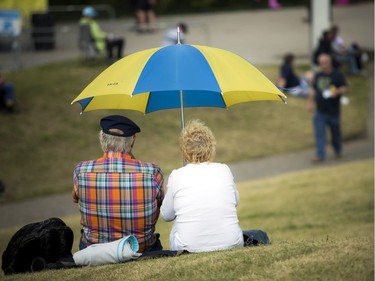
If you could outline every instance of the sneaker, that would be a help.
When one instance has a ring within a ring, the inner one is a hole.
[[[323,162],[325,160],[317,157],[315,157],[311,159],[311,162],[314,164],[318,164]]]
[[[340,160],[342,157],[342,155],[340,154],[336,154],[335,157],[336,160]]]

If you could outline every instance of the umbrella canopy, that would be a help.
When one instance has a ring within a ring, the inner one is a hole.
[[[257,69],[247,61],[234,53],[221,49],[205,46],[177,44],[160,48],[154,48],[138,52],[125,57],[112,65],[105,70],[86,87],[71,103],[78,102],[82,108],[82,112],[101,109],[123,109],[134,110],[146,113],[173,108],[196,107],[212,107],[227,108],[235,104],[261,100],[267,100],[282,101],[286,96],[267,78]]]

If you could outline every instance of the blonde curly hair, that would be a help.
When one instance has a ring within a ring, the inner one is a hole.
[[[212,132],[202,121],[198,120],[191,120],[185,127],[182,131],[180,137],[180,148],[182,152],[183,156],[187,162],[192,163],[200,163],[209,161],[213,161],[216,151],[216,141],[214,136]]]

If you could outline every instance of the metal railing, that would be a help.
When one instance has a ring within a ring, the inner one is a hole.
[[[22,61],[25,54],[35,51],[39,49],[44,50],[52,50],[56,48],[65,48],[71,44],[78,44],[75,42],[71,42],[71,40],[65,40],[67,32],[69,33],[74,32],[71,27],[69,31],[63,29],[70,25],[69,24],[62,27],[56,24],[52,24],[51,26],[33,26],[31,16],[25,19],[25,23],[19,35],[15,36],[9,36],[6,34],[0,34],[0,71],[7,69],[15,70],[20,69],[23,67]],[[60,5],[48,7],[47,11],[40,11],[36,10],[30,13],[32,14],[52,14],[52,18],[65,18],[69,21],[78,21],[82,15],[81,13],[85,6],[86,5]],[[103,4],[99,5],[91,5],[98,11],[99,17],[104,18],[110,21],[114,21],[116,18],[115,10],[110,5]],[[64,13],[70,13],[65,15]]]

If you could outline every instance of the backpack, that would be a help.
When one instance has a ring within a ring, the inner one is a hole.
[[[13,236],[9,242],[6,249],[3,253],[2,258],[2,269],[5,275],[27,272],[38,271],[44,269],[46,264],[55,263],[61,258],[71,255],[71,251],[73,243],[73,232],[60,218],[49,218],[49,219],[39,222],[27,224],[17,231]]]

